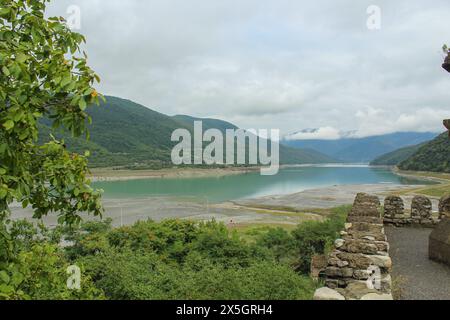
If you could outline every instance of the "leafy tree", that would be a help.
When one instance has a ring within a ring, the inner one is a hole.
[[[85,224],[74,233],[74,246],[65,248],[66,253],[75,264],[84,266],[86,273],[98,289],[103,291],[108,299],[142,300],[165,299],[224,299],[228,300],[245,299],[311,299],[315,288],[318,284],[305,275],[298,274],[292,267],[293,256],[298,256],[297,241],[307,240],[309,245],[332,242],[342,225],[343,217],[347,212],[347,208],[340,208],[327,220],[301,229],[303,239],[299,239],[299,232],[291,233],[271,227],[253,241],[246,241],[235,232],[229,232],[224,224],[213,221],[196,223],[187,221],[169,220],[158,223],[150,220],[139,222],[132,226],[113,229],[105,228],[101,222]],[[311,252],[300,248],[302,257]]]
[[[100,79],[87,65],[87,56],[79,48],[86,39],[81,35],[71,31],[66,25],[63,18],[45,18],[44,14],[48,0],[0,0],[0,270],[3,282],[0,286],[0,295],[11,291],[10,281],[15,280],[14,285],[21,285],[26,276],[22,263],[26,263],[27,259],[22,259],[24,250],[32,250],[32,247],[17,247],[20,242],[12,241],[15,235],[10,233],[11,226],[9,205],[14,201],[22,203],[23,207],[31,206],[34,210],[34,218],[39,219],[52,212],[58,212],[60,224],[77,224],[81,219],[79,212],[86,212],[98,216],[102,213],[100,198],[100,192],[92,189],[87,178],[87,153],[83,156],[67,152],[63,141],[52,140],[44,145],[38,145],[38,122],[44,117],[50,119],[54,128],[62,127],[68,129],[75,137],[87,132],[85,127],[91,120],[85,111],[88,105],[99,102],[100,96],[92,86]],[[23,244],[27,244],[34,235],[26,225],[22,225]]]
[[[47,0],[0,0],[0,213],[4,218],[9,212],[9,204],[14,200],[22,203],[24,207],[31,205],[34,210],[34,218],[40,218],[51,212],[58,212],[60,216],[59,222],[71,224],[79,222],[81,218],[77,212],[84,211],[97,215],[101,215],[100,193],[91,188],[86,177],[87,167],[86,157],[69,153],[65,148],[64,143],[54,140],[41,146],[36,143],[38,136],[38,120],[44,117],[51,118],[54,128],[62,126],[71,131],[73,135],[78,136],[85,132],[86,124],[90,120],[85,110],[88,104],[99,102],[99,93],[92,87],[99,78],[87,65],[87,56],[81,54],[80,46],[86,40],[83,36],[70,30],[65,24],[63,18],[44,18]]]
[[[279,262],[287,260],[289,263],[296,252],[296,244],[291,234],[285,230],[281,228],[270,228],[269,231],[261,235],[257,241],[258,245],[268,248],[272,252],[275,259]]]
[[[81,286],[82,290],[69,290],[66,285],[67,277],[66,269],[70,265],[60,252],[58,246],[47,243],[37,243],[27,250],[20,251],[17,257],[16,262],[8,264],[0,272],[0,299],[18,299],[49,300],[84,299],[82,300],[104,299],[103,291],[95,287],[90,278],[85,276],[81,277]]]
[[[335,240],[339,235],[339,231],[343,229],[346,217],[349,211],[349,207],[344,206],[334,209],[333,215],[330,215],[324,222],[314,221],[310,221],[302,223],[294,230],[292,234],[295,240],[295,246],[298,251],[298,260],[296,264],[296,270],[304,274],[309,274],[312,256],[316,254],[324,254],[330,249]]]

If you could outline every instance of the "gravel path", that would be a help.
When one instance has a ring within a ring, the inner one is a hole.
[[[428,238],[432,230],[431,229],[386,227],[386,231],[391,247],[390,254],[393,260],[393,276],[394,286],[401,287],[401,300],[450,300],[450,267],[432,261],[428,259]]]

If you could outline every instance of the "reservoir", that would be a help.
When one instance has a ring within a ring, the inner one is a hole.
[[[410,178],[406,178],[395,174],[388,168],[373,167],[362,165],[316,165],[312,166],[302,166],[282,168],[276,176],[263,176],[256,172],[246,174],[217,177],[187,178],[158,178],[138,180],[99,182],[94,183],[95,188],[104,189],[104,199],[117,199],[148,198],[154,196],[170,196],[196,199],[201,201],[206,200],[213,203],[272,195],[282,195],[300,192],[305,190],[340,185],[371,184],[397,184],[404,185],[427,184],[431,182]]]

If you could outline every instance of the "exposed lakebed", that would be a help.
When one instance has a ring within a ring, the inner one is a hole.
[[[156,221],[173,218],[197,220],[209,220],[213,219],[234,225],[295,225],[307,220],[317,220],[323,218],[321,210],[351,203],[358,192],[366,192],[376,194],[381,197],[385,194],[418,185],[433,184],[428,180],[422,180],[397,175],[387,168],[381,168],[358,165],[328,165],[326,166],[302,166],[282,168],[277,176],[262,176],[257,172],[242,174],[223,175],[215,177],[210,176],[171,178],[158,178],[101,182],[95,182],[94,187],[104,189],[103,203],[105,210],[104,217],[111,217],[115,226],[132,224],[139,220],[152,219]],[[23,209],[17,204],[12,208],[16,219],[32,217],[32,212],[29,208]],[[56,215],[52,214],[43,220],[51,226],[56,224]]]

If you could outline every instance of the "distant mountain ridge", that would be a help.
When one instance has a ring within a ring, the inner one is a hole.
[[[360,138],[343,138],[335,140],[322,140],[318,139],[306,140],[289,140],[285,139],[281,142],[289,147],[312,149],[331,157],[345,162],[364,163],[369,163],[378,157],[401,148],[416,145],[433,139],[439,134],[428,132],[424,133],[416,132],[400,132],[390,134]]]
[[[74,152],[83,153],[86,149],[92,153],[88,163],[92,167],[152,168],[156,169],[171,166],[171,152],[176,143],[170,140],[173,131],[180,128],[186,129],[193,133],[193,121],[202,119],[204,130],[215,128],[221,130],[238,128],[234,124],[217,119],[203,119],[182,115],[172,117],[155,111],[129,100],[108,96],[105,101],[100,107],[94,106],[87,109],[93,121],[89,128],[91,140],[87,141],[83,138],[75,138],[63,131],[54,132],[51,128],[51,122],[47,120],[42,121],[40,125],[40,143],[48,141],[51,132],[59,139],[64,139],[68,148]],[[334,159],[316,151],[290,148],[280,145],[280,160],[282,164],[310,164],[336,162]]]
[[[282,164],[314,164],[333,163],[337,162],[336,159],[330,157],[311,149],[305,149],[291,148],[280,144],[280,160]],[[172,117],[174,119],[188,126],[193,127],[195,121],[202,121],[203,130],[217,129],[224,133],[229,129],[235,130],[240,128],[229,122],[217,119],[205,118],[201,118],[184,115],[177,115]]]
[[[203,130],[216,129],[220,130],[223,134],[227,129],[231,129],[235,130],[239,128],[233,124],[223,120],[208,118],[202,118],[194,117],[186,115],[177,115],[172,117],[173,119],[190,127],[193,127],[195,121],[202,121],[203,125]]]

